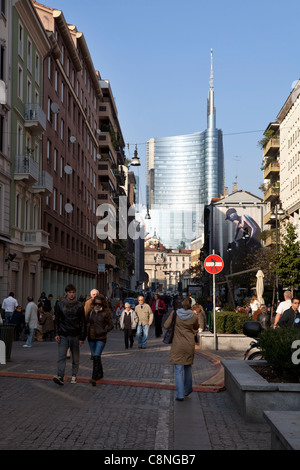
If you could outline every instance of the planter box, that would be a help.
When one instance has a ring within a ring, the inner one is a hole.
[[[250,344],[253,339],[246,336],[242,334],[217,334],[217,349],[221,350],[240,351],[244,353],[248,348]],[[210,332],[203,332],[198,334],[199,344],[200,350],[212,350],[215,348],[214,339],[214,334]]]
[[[224,360],[220,362],[224,368],[224,383],[226,388],[230,394],[244,420],[248,422],[266,423],[263,415],[264,411],[291,411],[300,409],[300,384],[280,383],[269,383],[250,367],[252,363],[257,365],[257,361]],[[261,365],[266,361],[260,361]]]

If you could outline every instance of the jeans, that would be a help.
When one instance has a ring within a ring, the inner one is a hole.
[[[6,311],[5,314],[5,322],[6,324],[10,324],[11,318],[12,318],[13,312],[10,312]]]
[[[146,347],[149,330],[149,325],[138,325],[137,329],[137,333],[138,345],[144,347]]]
[[[184,398],[184,395],[188,395],[192,390],[192,370],[191,365],[179,365],[175,364],[174,366],[175,372],[176,390],[177,394],[177,398]]]
[[[101,341],[89,341],[89,344],[92,356],[101,356],[102,353],[106,344],[105,342]]]
[[[66,362],[67,352],[68,348],[70,347],[72,358],[72,376],[77,376],[79,368],[79,337],[77,336],[74,337],[70,336],[60,336],[60,341],[58,344],[58,368],[57,375],[62,378],[64,377],[65,373]]]
[[[25,344],[28,346],[31,346],[32,341],[34,334],[34,332],[35,328],[29,328],[29,334],[28,336]]]

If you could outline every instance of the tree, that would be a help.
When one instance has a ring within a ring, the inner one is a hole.
[[[286,232],[283,237],[283,241],[280,245],[278,252],[277,262],[276,262],[278,278],[281,284],[288,287],[292,290],[296,287],[300,285],[300,243],[297,239],[296,227],[292,223],[288,223],[286,227]]]

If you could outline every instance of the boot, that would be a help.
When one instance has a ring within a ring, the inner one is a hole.
[[[102,379],[103,377],[103,368],[101,358],[100,356],[97,357],[98,365],[98,372],[97,379]]]
[[[100,357],[98,356],[93,356],[93,366],[92,377],[90,381],[90,383],[94,386],[96,386],[96,382],[99,377],[98,378],[99,372],[99,361]]]

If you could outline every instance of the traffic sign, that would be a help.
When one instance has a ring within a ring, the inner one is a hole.
[[[218,255],[212,254],[207,257],[204,262],[204,266],[206,270],[209,274],[217,274],[221,272],[224,266],[224,262],[222,258]]]

